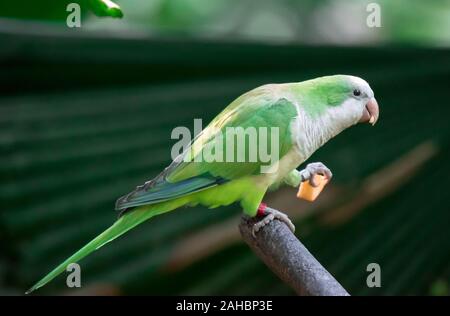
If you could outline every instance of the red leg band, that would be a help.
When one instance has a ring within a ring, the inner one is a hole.
[[[260,204],[257,211],[257,216],[263,216],[265,215],[265,211],[267,207],[268,206],[264,203],[260,203]]]

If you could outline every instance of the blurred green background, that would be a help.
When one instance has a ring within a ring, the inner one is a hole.
[[[115,199],[159,173],[170,162],[171,130],[178,125],[193,128],[194,117],[208,121],[241,93],[268,82],[291,82],[337,73],[360,75],[371,84],[381,108],[380,122],[374,127],[358,126],[344,132],[317,152],[310,161],[323,161],[336,175],[315,204],[296,200],[295,189],[285,188],[266,197],[267,204],[287,212],[297,225],[297,236],[352,295],[449,295],[450,265],[450,180],[448,162],[450,158],[449,92],[450,82],[450,1],[377,1],[381,9],[381,28],[368,28],[366,22],[368,1],[144,0],[118,1],[125,15],[121,20],[93,15],[86,1],[78,1],[82,10],[82,27],[69,29],[66,23],[68,1],[1,2],[0,8],[0,295],[19,295],[57,264],[112,223],[118,215],[113,211]],[[145,223],[82,261],[82,289],[68,289],[62,275],[36,294],[88,294],[92,295],[173,294],[293,295],[292,291],[271,273],[240,239],[237,227],[241,211],[236,205],[211,211],[200,207],[181,209]],[[373,262],[381,265],[381,288],[366,287],[366,266]]]

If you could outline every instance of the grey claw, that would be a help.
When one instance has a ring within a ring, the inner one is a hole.
[[[277,210],[267,207],[265,211],[268,215],[267,215],[261,220],[253,225],[252,232],[253,237],[256,238],[256,233],[275,219],[276,219],[286,224],[293,233],[295,232],[295,227],[287,215]]]
[[[311,186],[316,187],[318,184],[314,181],[314,177],[312,177],[316,174],[320,174],[324,175],[329,181],[331,179],[333,175],[329,168],[324,165],[324,164],[320,162],[315,162],[317,163],[309,163],[306,167],[306,168],[299,172],[302,178],[302,181],[307,181],[308,179],[311,185]]]
[[[312,176],[309,178],[309,182],[312,187],[317,187],[318,185],[315,180],[314,176]]]

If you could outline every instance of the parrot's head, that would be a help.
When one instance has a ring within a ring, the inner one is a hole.
[[[374,96],[374,92],[366,81],[358,77],[352,76],[344,76],[344,85],[348,85],[348,94],[347,99],[342,104],[342,106],[346,106],[346,102],[355,104],[349,107],[354,108],[355,114],[358,119],[358,123],[369,123],[374,126],[377,121],[379,116],[379,109],[378,104]]]
[[[294,93],[298,96],[300,110],[305,114],[304,119],[299,120],[301,130],[305,137],[301,142],[307,142],[311,144],[310,148],[314,150],[318,148],[325,142],[347,128],[358,123],[369,123],[373,125],[377,122],[379,115],[379,109],[372,90],[367,82],[361,78],[355,76],[345,75],[335,75],[322,77],[298,83],[293,88]]]
[[[311,118],[321,120],[326,126],[322,127],[334,129],[338,132],[352,125],[359,123],[369,123],[373,125],[377,122],[379,115],[379,108],[372,89],[366,81],[359,77],[347,75],[336,75],[322,77],[302,82],[299,86],[304,98],[302,104],[306,113],[310,114]]]
[[[374,96],[374,92],[366,81],[359,77],[346,75],[335,75],[337,76],[323,77],[325,82],[321,83],[324,85],[327,96],[327,103],[328,111],[335,114],[334,118],[339,124],[339,119],[350,125],[358,123],[369,123],[373,125],[377,122],[379,115],[379,109],[378,104]]]

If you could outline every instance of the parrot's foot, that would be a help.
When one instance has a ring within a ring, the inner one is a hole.
[[[276,219],[286,224],[293,233],[295,232],[295,227],[287,215],[277,210],[267,207],[267,205],[263,203],[261,203],[258,209],[257,217],[258,216],[264,216],[264,218],[258,222],[253,225],[252,234],[255,239],[256,237],[256,233],[262,228],[267,225],[272,221]]]
[[[301,182],[309,180],[309,182],[311,186],[316,187],[318,184],[314,182],[314,176],[315,174],[319,174],[324,175],[329,181],[332,177],[332,173],[329,168],[324,165],[324,164],[320,162],[317,162],[313,163],[309,163],[306,167],[306,168],[300,171],[301,178],[302,178]]]

